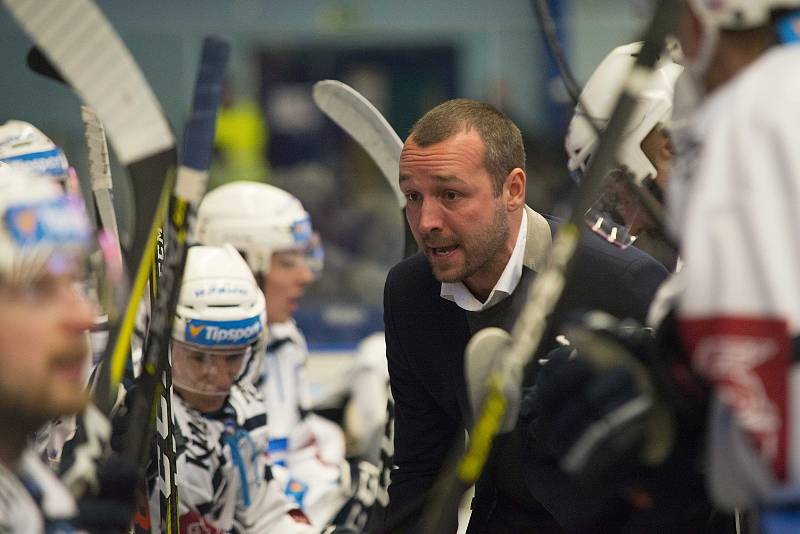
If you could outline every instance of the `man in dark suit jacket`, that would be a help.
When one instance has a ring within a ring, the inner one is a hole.
[[[473,423],[464,376],[464,349],[472,333],[488,325],[511,329],[533,278],[542,265],[551,244],[555,222],[546,219],[525,205],[525,155],[519,130],[508,118],[487,104],[461,98],[437,106],[416,123],[404,145],[400,163],[400,185],[407,199],[406,214],[421,252],[394,267],[386,279],[384,302],[387,351],[392,391],[396,405],[395,438],[395,464],[389,489],[390,498],[386,527],[411,531],[421,511],[414,506],[432,485],[451,447]],[[491,460],[477,486],[470,527],[470,532],[559,532],[562,528],[575,529],[590,523],[611,532],[624,524],[631,507],[618,497],[585,492],[560,472],[555,463],[543,458],[522,458],[518,435],[514,432],[498,437]],[[570,311],[602,309],[618,317],[631,317],[643,321],[651,297],[668,272],[653,259],[636,249],[619,250],[587,232],[579,249],[575,272],[547,330],[540,355],[553,348],[555,330]],[[534,380],[535,368],[526,371],[526,384]],[[537,481],[529,486],[523,477],[523,469],[535,469],[524,478]]]

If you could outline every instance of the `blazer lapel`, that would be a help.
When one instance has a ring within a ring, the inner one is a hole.
[[[542,267],[552,244],[552,236],[550,227],[545,218],[541,215],[526,205],[525,210],[528,225],[527,226],[526,241],[523,259],[523,265],[537,273]]]

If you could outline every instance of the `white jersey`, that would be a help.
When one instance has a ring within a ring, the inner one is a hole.
[[[289,436],[310,409],[310,395],[305,375],[305,370],[308,354],[307,341],[292,319],[286,322],[269,325],[269,335],[265,354],[261,364],[261,375],[258,381],[259,388],[264,397],[269,415],[269,421],[271,438],[270,449],[278,461],[282,461],[280,452],[287,449]]]
[[[203,414],[189,407],[177,394],[174,398],[173,411],[176,425],[177,463],[177,482],[180,506],[179,512],[182,531],[215,533],[240,532],[310,533],[319,531],[309,525],[298,522],[297,508],[286,497],[273,476],[264,454],[268,437],[263,401],[251,384],[233,385],[224,407],[218,414],[211,415]],[[151,499],[151,510],[157,515],[156,499]]]
[[[76,532],[69,522],[77,515],[77,507],[71,495],[58,479],[40,459],[34,451],[30,449],[25,451],[18,465],[13,471],[0,462],[0,531],[4,534],[36,534],[48,532]]]
[[[790,370],[793,352],[791,341],[800,332],[800,87],[800,46],[782,46],[771,50],[706,99],[677,145],[678,157],[670,173],[670,220],[676,225],[682,246],[684,290],[678,298],[678,316],[681,336],[690,353],[692,366],[713,385],[710,463],[712,492],[719,505],[745,506],[784,499],[788,490],[800,483],[800,423],[793,423],[800,418],[800,384],[796,371]]]
[[[268,449],[270,462],[275,465],[273,471],[287,495],[302,508],[313,524],[321,528],[333,523],[351,526],[362,525],[366,518],[366,512],[374,500],[374,488],[377,484],[377,469],[364,462],[354,465],[346,461],[344,434],[339,426],[310,412],[310,397],[305,371],[308,352],[306,340],[294,321],[269,325],[269,336],[257,384],[263,395],[269,420],[270,436]]]
[[[387,416],[386,407],[389,395],[389,384],[388,363],[386,357],[385,333],[381,331],[372,334],[361,341],[358,346],[353,366],[349,373],[350,393],[351,398],[345,413],[347,428],[353,454],[365,459],[376,465],[380,465],[380,456]]]

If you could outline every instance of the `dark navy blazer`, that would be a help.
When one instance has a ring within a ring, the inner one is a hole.
[[[464,377],[464,350],[470,335],[466,312],[440,295],[441,284],[436,280],[424,255],[418,253],[396,265],[388,274],[384,294],[384,314],[388,361],[392,391],[396,405],[395,436],[395,468],[392,472],[387,525],[394,524],[401,515],[409,518],[400,530],[406,532],[420,516],[419,512],[406,515],[407,511],[433,483],[449,449],[473,422]],[[497,439],[491,462],[477,486],[469,532],[515,532],[524,525],[523,531],[538,525],[541,532],[557,531],[559,525],[570,529],[572,513],[579,510],[596,517],[607,517],[610,525],[625,515],[627,505],[613,496],[586,495],[563,475],[551,461],[521,462],[517,434],[513,432]],[[600,309],[620,318],[631,317],[643,322],[655,291],[668,274],[664,267],[648,255],[632,247],[622,251],[586,230],[583,236],[566,289],[551,321],[539,352],[540,357],[553,348],[556,330],[566,317],[580,310]],[[536,470],[532,478],[528,472],[524,478],[542,481],[532,487],[523,480],[523,468]],[[526,371],[525,383],[532,383],[536,370],[532,367]],[[548,218],[552,233],[557,224]],[[528,279],[536,275],[530,270]]]

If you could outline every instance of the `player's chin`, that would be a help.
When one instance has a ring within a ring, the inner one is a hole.
[[[210,413],[219,411],[224,404],[227,395],[220,392],[214,392],[204,393],[197,391],[191,391],[175,386],[176,390],[187,405],[202,413]]]
[[[53,385],[42,406],[48,417],[55,417],[71,415],[81,412],[89,402],[90,397],[86,387],[82,384],[65,383],[61,382]]]

